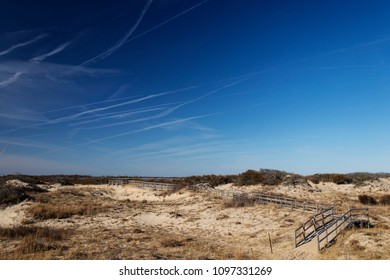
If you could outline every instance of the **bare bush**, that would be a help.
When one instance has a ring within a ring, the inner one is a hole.
[[[379,203],[383,205],[390,205],[390,195],[388,194],[384,195],[382,195],[379,199]]]
[[[26,189],[24,188],[6,185],[2,185],[1,187],[0,185],[0,205],[3,204],[7,205],[8,204],[16,204],[22,201],[30,198],[30,196],[26,193]]]
[[[359,202],[366,205],[376,205],[377,203],[377,201],[374,197],[366,195],[359,195],[358,198]]]
[[[40,203],[30,207],[28,211],[34,218],[39,220],[56,219],[62,219],[69,218],[75,215],[80,215],[80,216],[84,215],[91,216],[97,213],[103,209],[103,207],[96,205],[92,203],[74,204],[69,204],[59,205],[51,203]]]
[[[56,241],[63,240],[68,234],[68,230],[60,229],[49,227],[27,226],[23,226],[7,227],[0,227],[0,237],[10,239],[18,239],[26,237],[43,238],[47,238],[51,240],[58,240]]]
[[[163,240],[160,243],[161,246],[164,247],[178,247],[183,246],[183,242],[178,240],[174,238],[167,238]]]

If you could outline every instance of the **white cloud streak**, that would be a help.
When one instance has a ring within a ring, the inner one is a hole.
[[[0,52],[0,56],[6,55],[7,54],[15,50],[16,49],[32,44],[38,41],[47,36],[47,34],[41,34],[28,41],[22,43],[16,44],[5,50]]]
[[[98,61],[106,58],[111,55],[119,49],[133,33],[137,28],[141,22],[147,11],[152,3],[152,0],[148,0],[145,6],[137,19],[136,23],[133,25],[123,37],[107,50],[100,54],[86,61],[79,65],[80,66],[85,66],[89,64],[94,63]]]
[[[99,142],[124,136],[150,130],[158,128],[171,126],[187,122],[193,120],[207,117],[215,115],[216,114],[210,114],[206,115],[202,115],[185,118],[180,119],[172,121],[162,123],[142,128],[142,129],[135,130],[126,132],[119,134],[114,135],[107,137],[94,140],[95,143],[99,143]]]
[[[254,75],[250,74],[246,75],[237,81],[232,82],[225,85],[209,92],[203,95],[188,101],[182,103],[166,110],[156,115],[146,117],[132,120],[115,123],[111,123],[109,124],[91,127],[82,129],[97,129],[123,125],[128,124],[141,122],[150,120],[157,119],[167,116],[177,110],[184,106],[201,100],[220,91],[238,84],[248,79]]]
[[[127,117],[132,115],[150,112],[159,111],[164,109],[164,107],[156,107],[158,108],[142,109],[131,110],[125,113],[115,114],[117,113],[110,113],[110,115],[109,116],[93,117],[93,118],[89,120],[83,121],[73,124],[69,125],[71,126],[75,126],[83,124],[91,123],[109,119],[118,119]]]
[[[44,150],[58,149],[59,147],[55,145],[52,145],[48,143],[30,140],[8,137],[0,137],[0,143],[6,144],[9,145],[22,147],[26,147]]]
[[[76,105],[72,106],[64,107],[50,110],[41,112],[42,113],[51,113],[70,110],[84,108],[93,105],[108,103],[110,103],[118,101],[127,100],[132,99],[130,98],[127,97],[123,98],[119,98],[108,100],[101,101],[88,103],[80,105]]]
[[[38,63],[42,62],[44,60],[49,57],[54,55],[62,51],[72,43],[73,42],[69,41],[59,46],[50,52],[43,54],[37,57],[31,59],[31,61]]]
[[[16,72],[13,76],[8,79],[5,80],[0,82],[0,89],[6,87],[11,84],[17,81],[20,75],[24,73],[20,72]]]
[[[5,146],[1,152],[0,151],[0,156],[2,156],[5,152],[8,146]]]
[[[123,85],[119,87],[119,89],[114,92],[115,93],[112,93],[108,99],[108,100],[112,100],[118,98],[124,94],[132,85],[130,84],[126,84],[128,85]]]
[[[190,90],[196,88],[195,86],[190,86],[192,87],[189,87],[177,90],[166,91],[161,93],[155,94],[153,94],[140,98],[125,102],[104,107],[97,108],[85,111],[75,114],[61,118],[59,118],[52,120],[48,121],[47,124],[59,123],[60,122],[69,121],[77,119],[82,116],[107,110],[119,107],[136,103],[150,99],[175,93]]]
[[[153,27],[145,31],[134,37],[127,39],[123,44],[128,43],[134,40],[151,32],[170,22],[183,15],[204,4],[210,0],[205,0],[187,9],[172,17]]]

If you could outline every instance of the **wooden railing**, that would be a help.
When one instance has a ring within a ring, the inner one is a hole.
[[[339,234],[353,223],[360,223],[362,227],[364,224],[369,226],[369,217],[368,208],[352,208],[344,214],[340,216],[335,215],[335,210],[333,207],[322,211],[311,217],[297,229],[294,232],[294,246],[298,247],[312,241],[314,239],[317,241],[318,252],[332,242]]]
[[[224,198],[231,199],[235,201],[242,202],[249,201],[258,203],[263,204],[275,204],[281,207],[285,207],[294,210],[298,210],[312,212],[316,213],[325,209],[332,207],[331,205],[325,205],[311,202],[307,201],[299,200],[292,198],[288,198],[280,196],[270,195],[262,193],[256,192],[251,193],[235,191],[225,190],[220,190],[212,188],[204,188],[200,187],[192,186],[194,188],[203,191],[215,194]]]
[[[174,188],[178,186],[179,185],[173,184],[163,183],[148,181],[135,180],[129,179],[125,179],[119,178],[117,179],[112,179],[108,181],[108,184],[111,185],[125,185],[129,184],[136,185],[142,187],[149,187],[155,189],[165,189]]]
[[[190,187],[199,191],[211,193],[222,197],[228,199],[232,199],[235,201],[244,202],[253,202],[263,204],[274,204],[283,207],[289,208],[293,210],[298,210],[317,213],[318,212],[331,207],[330,205],[326,205],[290,198],[279,196],[272,195],[256,192],[251,193],[227,190],[220,190],[213,188],[194,185]],[[162,190],[171,189],[179,187],[179,185],[175,184],[162,183],[147,181],[136,180],[124,178],[117,178],[109,180],[109,185],[122,185],[131,184],[136,185],[142,187],[150,187],[156,190]]]
[[[316,235],[318,250],[319,251],[325,247],[330,243],[345,229],[354,223],[358,223],[362,228],[364,224],[369,228],[369,215],[368,208],[352,208],[341,216],[336,218],[324,228],[318,231]]]
[[[310,241],[320,229],[324,228],[333,220],[335,215],[335,210],[333,206],[329,208],[325,209],[312,216],[298,228],[294,232],[294,246],[297,247],[306,243]]]

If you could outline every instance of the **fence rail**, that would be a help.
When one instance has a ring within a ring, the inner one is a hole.
[[[319,212],[312,216],[298,228],[294,232],[294,243],[295,247],[297,247],[311,241],[311,239],[315,237],[315,235],[320,229],[324,228],[334,219],[335,215],[335,211],[334,207],[330,207]]]
[[[369,227],[369,217],[368,208],[353,208],[340,216],[335,215],[335,208],[331,208],[320,212],[310,218],[298,228],[294,232],[294,244],[295,248],[314,241],[318,244],[316,246],[319,252],[320,251],[334,240],[341,232],[354,223],[360,223],[360,225],[367,224]]]
[[[262,204],[275,204],[281,207],[285,207],[294,210],[298,210],[317,213],[319,211],[333,207],[330,205],[325,205],[311,202],[307,201],[299,200],[292,198],[288,198],[280,196],[270,195],[262,193],[256,192],[251,193],[235,191],[225,190],[220,190],[212,188],[206,188],[193,186],[193,188],[203,191],[215,194],[224,198],[231,199],[235,201],[242,202],[254,202]]]
[[[136,185],[142,187],[146,187],[156,189],[162,189],[167,190],[165,189],[174,188],[178,186],[176,184],[162,183],[157,182],[145,181],[129,179],[124,179],[120,178],[118,179],[111,179],[108,181],[108,185],[122,185],[131,184]]]
[[[352,224],[358,222],[362,228],[364,222],[369,226],[369,215],[368,208],[352,208],[341,216],[337,217],[326,227],[317,232],[317,241],[318,251],[325,247],[335,239],[341,232]],[[362,218],[366,218],[365,220]]]

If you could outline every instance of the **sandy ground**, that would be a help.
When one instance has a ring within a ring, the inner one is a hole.
[[[382,227],[369,230],[362,229],[349,231],[342,235],[335,244],[324,252],[310,252],[293,248],[292,232],[312,214],[279,207],[272,205],[259,205],[244,207],[229,207],[223,199],[209,194],[184,189],[174,193],[161,192],[129,185],[123,186],[92,185],[67,187],[55,186],[51,187],[46,195],[56,198],[57,203],[69,203],[73,201],[95,201],[107,209],[97,214],[89,216],[75,216],[65,219],[32,220],[27,209],[36,202],[29,201],[0,210],[0,227],[7,227],[22,224],[33,224],[37,226],[48,226],[56,228],[68,228],[73,230],[73,234],[65,243],[65,249],[48,251],[43,254],[27,256],[22,258],[80,259],[324,259],[370,259],[389,258],[390,246],[390,220],[389,207],[378,206],[372,211],[373,215],[372,220]],[[306,186],[280,186],[276,187],[262,186],[234,187],[230,184],[217,187],[231,190],[267,192],[326,203],[337,203],[342,208],[357,204],[357,194],[389,194],[390,180],[384,179],[359,188],[352,185],[321,184]],[[271,238],[272,254],[270,245],[269,237]]]

